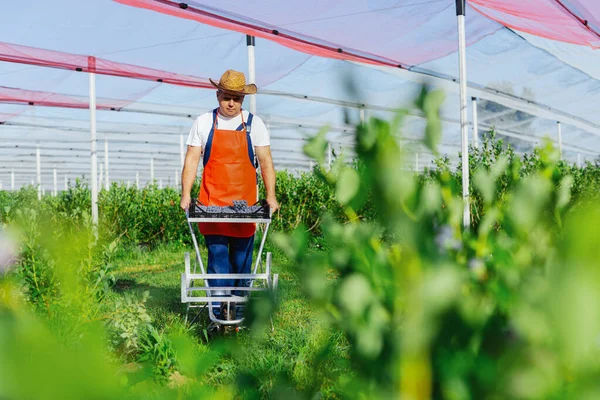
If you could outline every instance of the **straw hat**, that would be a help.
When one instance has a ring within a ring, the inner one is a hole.
[[[213,86],[222,91],[229,93],[243,95],[249,95],[257,93],[257,88],[255,84],[250,84],[246,85],[246,81],[245,76],[242,72],[231,70],[227,70],[221,77],[218,83],[209,78],[209,79]]]

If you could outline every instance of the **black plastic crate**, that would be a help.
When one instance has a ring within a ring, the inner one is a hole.
[[[189,210],[189,218],[224,218],[247,219],[270,219],[270,208],[266,200],[262,199],[253,205],[248,205],[246,201],[242,200],[237,201],[233,201],[234,204],[230,206],[207,206],[194,199]]]

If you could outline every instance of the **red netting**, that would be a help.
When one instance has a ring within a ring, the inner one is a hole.
[[[87,72],[99,74],[155,81],[184,86],[204,88],[213,88],[208,79],[180,74],[149,68],[107,60],[91,56],[78,55],[42,49],[19,45],[0,42],[0,60],[10,62]]]
[[[591,46],[593,48],[600,48],[600,34],[597,30],[599,25],[598,20],[594,15],[600,15],[600,6],[598,0],[529,0],[525,1],[503,0],[467,0],[471,7],[487,17],[499,22],[512,29],[551,39],[575,44]],[[594,22],[595,27],[590,25],[590,21]]]
[[[428,1],[386,2],[366,1],[278,0],[266,0],[251,3],[188,0],[184,3],[171,0],[113,0],[126,5],[146,9],[269,40],[299,51],[318,56],[388,66],[412,66],[444,56],[457,50],[456,16],[446,1]],[[469,13],[467,28],[467,39],[470,44],[498,30],[501,26],[475,13]]]
[[[89,98],[82,96],[65,95],[51,92],[36,91],[0,86],[0,103],[19,104],[68,108],[85,109],[89,108]],[[96,108],[102,110],[119,110],[136,100],[127,100],[105,99],[100,98],[96,100]]]

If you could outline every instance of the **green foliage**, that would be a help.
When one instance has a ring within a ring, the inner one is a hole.
[[[532,153],[520,156],[502,142],[489,138],[469,157],[471,224],[466,230],[462,225],[461,168],[450,170],[448,159],[438,159],[436,168],[417,175],[404,170],[403,150],[396,137],[404,112],[392,124],[375,118],[357,126],[355,139],[358,162],[348,166],[341,157],[328,169],[324,167],[325,131],[309,142],[304,150],[320,162],[310,174],[278,173],[278,195],[283,210],[275,217],[276,243],[293,265],[282,277],[281,296],[268,295],[251,302],[247,313],[251,331],[230,342],[205,344],[200,328],[184,324],[178,302],[178,279],[163,253],[156,265],[148,266],[146,245],[190,244],[177,191],[150,186],[140,190],[117,185],[100,194],[100,225],[96,233],[88,216],[89,190],[80,182],[58,197],[39,200],[31,187],[14,193],[0,192],[2,224],[21,229],[21,254],[14,272],[0,278],[0,398],[250,398],[561,399],[597,398],[600,390],[596,379],[600,370],[600,275],[597,268],[600,214],[598,205],[600,169],[589,163],[579,168],[559,160],[558,152],[548,144]],[[129,278],[139,279],[138,291],[152,291],[152,298],[112,291],[114,260],[117,254],[140,257]],[[425,141],[434,152],[440,139],[439,108],[444,96],[424,89],[415,106],[428,118]],[[275,323],[287,328],[268,333],[269,318],[275,312]],[[326,246],[319,252],[310,247],[315,235]],[[154,295],[162,296],[163,304],[151,310]],[[143,279],[134,270],[147,270]],[[171,278],[162,287],[156,281]]]

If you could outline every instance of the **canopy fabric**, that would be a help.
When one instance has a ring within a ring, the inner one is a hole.
[[[523,1],[505,0],[468,0],[470,5],[481,14],[500,23],[509,28],[550,39],[564,42],[589,46],[595,48],[600,48],[600,24],[597,17],[600,16],[600,3],[596,0],[527,0]]]
[[[180,141],[197,115],[216,106],[214,89],[205,77],[216,79],[228,68],[247,72],[248,60],[245,32],[256,35],[257,111],[272,130],[272,147],[276,169],[309,170],[311,163],[301,152],[305,139],[323,125],[332,127],[328,136],[336,153],[353,157],[350,124],[370,115],[390,119],[399,107],[410,109],[402,133],[407,151],[407,168],[431,166],[432,155],[417,142],[422,136],[424,121],[412,103],[424,82],[447,93],[442,109],[443,129],[441,152],[457,163],[460,141],[457,39],[455,0],[401,0],[263,1],[254,3],[189,1],[187,10],[160,0],[161,7],[182,15],[199,15],[204,19],[180,18],[150,9],[157,1],[137,0],[145,9],[125,6],[118,1],[82,2],[75,0],[55,0],[26,6],[8,1],[0,18],[0,51],[7,59],[0,62],[0,123],[0,181],[5,189],[13,169],[17,186],[35,179],[35,148],[39,142],[42,156],[42,184],[48,187],[48,175],[53,168],[71,178],[89,174],[89,118],[88,101],[89,79],[85,71],[90,55],[111,74],[96,75],[99,162],[103,163],[103,140],[108,142],[111,179],[148,182],[150,159],[154,160],[155,178],[174,181],[180,165]],[[554,29],[546,14],[525,14],[527,4],[557,12],[561,7],[556,0],[494,1],[476,0],[467,7],[467,73],[470,96],[478,97],[479,139],[491,128],[521,152],[549,137],[557,142],[557,121],[561,121],[563,158],[573,162],[594,161],[600,152],[600,118],[595,105],[600,103],[600,54],[594,46],[600,11],[595,1],[560,1],[568,10],[560,14],[570,29],[555,28],[566,40],[562,43],[539,34]],[[539,16],[539,29],[529,34],[515,26],[507,27],[516,9],[524,17],[515,22],[531,27]],[[191,82],[189,86],[158,78],[171,75]],[[142,81],[129,71],[144,71]],[[26,61],[29,65],[20,65],[10,61]]]

